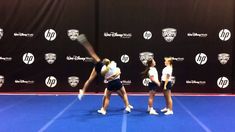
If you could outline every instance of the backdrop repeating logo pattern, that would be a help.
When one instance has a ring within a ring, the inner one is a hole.
[[[164,38],[166,42],[172,42],[176,36],[177,34],[177,30],[173,28],[164,28],[166,29],[162,29],[162,35]]]
[[[46,53],[45,55],[45,59],[49,64],[53,64],[55,62],[56,58],[56,54],[54,53]]]
[[[79,35],[79,30],[75,29],[71,29],[67,31],[67,34],[69,38],[73,41],[77,40],[77,39]]]
[[[5,81],[4,76],[0,75],[0,88],[3,86],[4,82]]]
[[[128,63],[130,58],[129,57],[127,54],[125,54],[121,56],[121,61],[124,63]]]
[[[25,53],[22,58],[24,63],[27,64],[32,64],[33,63],[35,59],[33,54],[31,53]]]
[[[47,29],[44,34],[45,38],[49,41],[51,41],[55,40],[57,35],[55,30],[53,29]]]
[[[2,28],[0,28],[0,40],[1,40],[3,36],[3,32],[4,33]]]
[[[227,64],[228,60],[229,62],[230,56],[228,53],[221,53],[219,54],[218,55],[218,59],[220,63],[224,65]]]
[[[143,78],[142,84],[147,87],[149,85],[150,79],[149,78],[145,78],[144,80]]]
[[[153,58],[154,58],[154,54],[150,52],[143,52],[139,53],[139,58],[143,65],[147,66],[147,60]]]
[[[137,2],[124,1],[131,6],[115,5],[112,9],[104,8],[103,3],[111,4],[110,1],[105,1],[99,0],[99,4],[86,4],[81,1],[72,0],[72,5],[79,9],[79,12],[75,14],[73,8],[69,8],[59,5],[63,4],[62,0],[61,3],[46,5],[50,12],[45,12],[44,9],[39,7],[41,1],[36,1],[30,4],[31,8],[25,8],[27,2],[20,3],[21,9],[15,3],[11,10],[16,8],[19,13],[11,13],[6,10],[6,15],[1,16],[0,25],[0,73],[1,87],[0,91],[18,91],[21,84],[24,91],[64,91],[79,90],[76,88],[82,88],[91,71],[94,67],[93,60],[83,47],[76,40],[80,34],[85,34],[97,53],[102,58],[107,57],[112,60],[117,62],[122,72],[121,80],[126,87],[128,91],[145,91],[147,88],[140,89],[148,84],[148,79],[143,80],[140,74],[146,67],[146,63],[149,58],[154,58],[156,62],[156,68],[158,69],[159,77],[164,66],[164,57],[169,56],[173,58],[174,69],[172,74],[178,79],[172,90],[178,92],[203,92],[204,90],[212,92],[231,92],[234,88],[234,70],[233,66],[234,62],[234,36],[233,38],[234,30],[233,16],[229,17],[234,11],[230,12],[223,2],[220,3],[221,9],[227,9],[218,11],[215,2],[210,2],[211,12],[199,12],[196,15],[192,13],[185,13],[181,19],[177,16],[182,15],[182,11],[186,11],[190,12],[191,8],[177,9],[177,12],[170,5],[167,12],[162,11],[158,6],[149,4],[148,10],[134,11],[137,13],[127,12],[133,9],[138,9],[143,6]],[[92,87],[88,90],[94,91],[99,88],[99,92],[106,87],[102,84],[101,88]],[[216,15],[219,12],[227,19],[211,17]],[[200,21],[204,13],[208,16],[206,22]],[[191,1],[185,0],[184,5],[195,4]],[[27,10],[27,15],[23,16],[26,19],[21,19],[21,15]],[[0,1],[0,7],[4,7],[6,2]],[[172,4],[177,5],[177,1],[172,1]],[[98,8],[101,13],[94,13]],[[42,14],[37,17],[35,13]],[[114,15],[120,15],[120,18]],[[64,15],[66,18],[61,19]]]
[[[220,77],[219,79],[218,77],[217,83],[218,87],[223,88],[224,88],[228,87],[229,83],[229,79],[226,77]]]
[[[231,37],[231,32],[227,29],[222,29],[219,33],[219,38],[223,41],[228,41]]]
[[[200,65],[204,65],[207,61],[208,59],[206,54],[202,53],[198,53],[195,58],[196,63]]]
[[[152,38],[152,33],[149,31],[145,31],[143,34],[144,39],[148,40]]]
[[[69,83],[71,87],[76,87],[79,83],[79,77],[75,76],[70,76],[72,77],[68,77],[68,83]]]
[[[57,84],[57,79],[53,76],[48,76],[45,81],[46,86],[52,88],[56,86]]]

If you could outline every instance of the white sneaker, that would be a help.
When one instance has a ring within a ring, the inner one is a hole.
[[[168,109],[166,113],[163,114],[167,115],[173,115],[173,111]]]
[[[158,113],[152,108],[151,110],[150,108],[149,114],[152,115],[158,115]]]
[[[84,95],[84,91],[81,89],[79,90],[78,99],[81,100]]]
[[[147,112],[150,112],[150,107],[148,105]]]
[[[106,115],[106,111],[102,108],[101,109],[97,111],[99,113],[103,115]]]
[[[129,104],[128,106],[130,109],[134,109],[134,107],[133,106]]]
[[[161,112],[167,112],[168,110],[168,108],[164,107],[166,108],[161,109]]]
[[[125,109],[126,112],[130,113],[131,111],[131,109],[128,105]]]

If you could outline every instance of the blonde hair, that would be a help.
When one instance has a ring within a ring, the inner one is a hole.
[[[171,66],[172,65],[173,67],[173,57],[164,57],[164,60],[169,62]]]
[[[107,66],[108,65],[112,62],[108,59],[106,58],[104,58],[102,62],[103,64]]]

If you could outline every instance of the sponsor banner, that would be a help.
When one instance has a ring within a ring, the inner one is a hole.
[[[30,33],[25,33],[17,32],[19,33],[14,33],[14,36],[17,37],[29,37],[30,38],[34,36],[34,34]]]
[[[16,82],[14,83],[19,84],[32,84],[36,81],[28,80],[19,79],[14,81]]]
[[[79,77],[75,76],[72,76],[68,77],[68,82],[71,87],[76,87],[79,83]]]
[[[68,61],[82,61],[87,62],[91,62],[94,60],[90,57],[83,57],[74,55],[72,56],[67,56],[66,59]]]
[[[122,80],[122,82],[121,80],[122,84],[127,86],[132,84],[132,81],[130,80]]]
[[[67,31],[67,34],[70,39],[70,40],[74,41],[78,39],[79,34],[79,30],[75,29],[71,29]]]
[[[4,57],[0,56],[0,62],[1,60],[4,61],[11,61],[12,59],[12,57]]]
[[[0,89],[2,87],[5,81],[5,80],[4,76],[0,75]]]
[[[165,40],[167,42],[172,42],[176,36],[177,34],[177,30],[173,28],[164,28],[166,29],[162,29],[162,36]]]
[[[57,79],[53,76],[48,76],[45,81],[46,86],[52,88],[56,86],[57,84]]]
[[[44,34],[45,39],[49,41],[52,41],[56,39],[57,35],[55,30],[53,29],[47,29]]]
[[[54,53],[46,53],[45,55],[45,59],[48,63],[49,64],[53,64],[55,62],[56,58],[56,54]]]
[[[186,84],[191,84],[204,85],[206,84],[206,81],[192,80],[186,80]]]
[[[220,63],[224,65],[228,63],[226,62],[228,62],[230,58],[230,54],[226,53],[221,53],[219,54],[218,55],[218,59]]]
[[[192,32],[194,33],[187,33],[187,36],[190,37],[198,37],[205,38],[209,35],[205,33],[198,33]]]
[[[139,53],[139,58],[143,65],[146,66],[147,66],[147,60],[152,59],[150,58],[154,58],[154,54],[151,52],[143,52]]]
[[[109,37],[114,38],[119,38],[128,39],[132,37],[132,34],[130,33],[125,33],[111,32],[104,32],[104,37],[107,38]]]
[[[220,29],[219,36],[220,40],[224,41],[228,41],[231,37],[231,32],[227,29],[222,29],[221,31]]]

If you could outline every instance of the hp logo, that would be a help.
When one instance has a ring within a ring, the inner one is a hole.
[[[53,76],[48,76],[45,81],[45,83],[48,87],[52,87],[51,88],[56,86],[57,84],[57,79]]]
[[[220,77],[219,79],[218,77],[217,83],[218,87],[222,88],[226,88],[229,84],[229,82],[228,78],[224,77]]]
[[[143,37],[147,40],[151,39],[152,35],[153,34],[149,31],[145,31],[143,34]]]
[[[148,86],[150,81],[150,79],[149,78],[145,78],[145,80],[144,78],[142,82],[144,86]]]
[[[222,29],[219,33],[219,37],[222,41],[226,41],[230,39],[231,35],[231,32],[227,29]]]
[[[200,53],[196,55],[195,59],[196,63],[200,65],[204,65],[207,61],[207,57],[206,54],[202,53]]]
[[[124,63],[128,63],[129,61],[129,56],[125,54],[121,56],[121,61]]]
[[[24,63],[27,64],[31,64],[35,61],[33,60],[35,59],[33,54],[31,53],[25,53],[22,58]]]
[[[47,29],[49,30],[46,30],[44,34],[45,38],[49,41],[51,41],[55,40],[56,36],[56,34],[55,30],[51,29]]]

